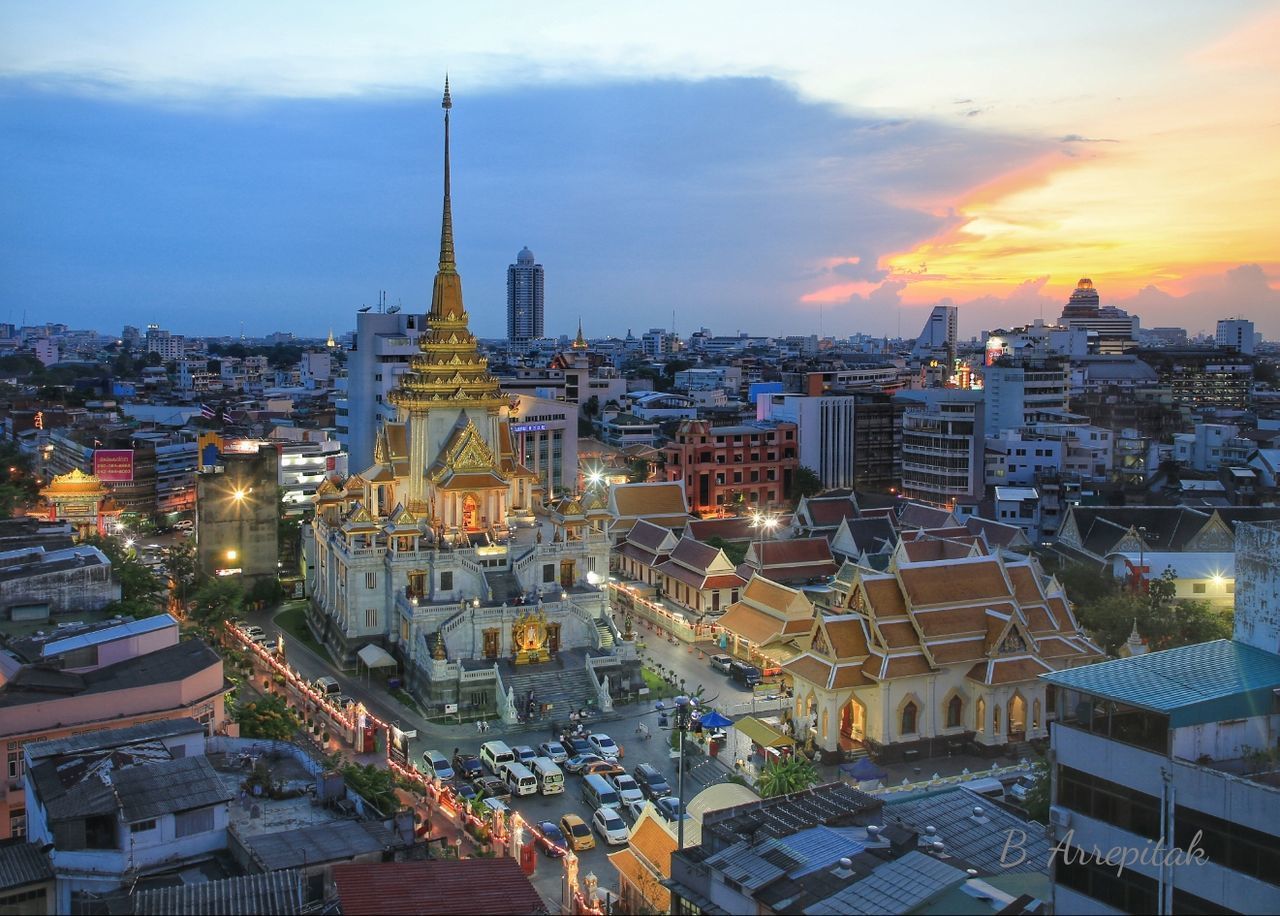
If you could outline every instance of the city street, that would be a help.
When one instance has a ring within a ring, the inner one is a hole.
[[[456,750],[475,755],[485,740],[504,740],[509,746],[536,745],[554,737],[548,728],[534,731],[504,729],[501,722],[494,721],[483,735],[473,727],[431,723],[390,696],[377,675],[370,679],[337,670],[327,657],[321,657],[279,628],[273,620],[277,613],[296,604],[292,601],[280,609],[247,613],[247,621],[262,627],[273,636],[284,634],[287,662],[309,680],[326,674],[337,679],[344,693],[363,703],[371,712],[389,722],[418,733],[409,746],[413,762],[420,765],[423,750],[435,749],[451,757]],[[691,650],[686,643],[673,644],[640,627],[643,656],[647,667],[673,672],[678,685],[682,677],[689,692],[704,686],[704,699],[729,714],[739,713],[751,703],[752,693],[710,667],[707,659],[712,647]],[[653,699],[618,708],[612,718],[606,717],[596,730],[609,734],[625,750],[621,763],[630,773],[638,763],[651,763],[668,778],[674,791],[677,786],[677,762],[669,758],[669,732],[660,729]],[[511,806],[533,825],[548,820],[556,822],[566,813],[576,813],[589,823],[592,813],[581,796],[582,777],[566,774],[565,793],[551,796],[535,795],[511,799]],[[616,875],[606,856],[610,850],[597,835],[597,848],[580,853],[579,876],[594,873],[602,886],[616,889]],[[563,870],[559,862],[540,854],[533,882],[546,901],[559,905]],[[686,775],[685,800],[727,772],[696,754]],[[635,732],[640,722],[646,723],[652,738],[643,742]]]

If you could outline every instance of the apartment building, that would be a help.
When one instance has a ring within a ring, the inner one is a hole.
[[[707,420],[684,420],[664,450],[666,480],[684,480],[692,512],[707,515],[732,506],[761,509],[778,506],[785,502],[796,470],[800,463],[797,453],[797,425],[786,422],[733,426],[712,426]]]

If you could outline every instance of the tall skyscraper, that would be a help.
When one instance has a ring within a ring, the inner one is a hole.
[[[933,308],[912,351],[912,357],[919,360],[936,359],[946,359],[949,365],[955,356],[958,328],[958,307],[951,305],[938,305]]]
[[[507,332],[509,341],[522,343],[544,336],[544,273],[542,265],[535,263],[535,256],[525,247],[518,253],[516,263],[509,266],[507,281]]]

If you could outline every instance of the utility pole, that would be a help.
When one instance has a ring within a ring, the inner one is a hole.
[[[697,708],[697,700],[685,695],[675,696],[675,723],[679,736],[678,746],[679,750],[677,795],[678,809],[676,813],[677,833],[677,850],[683,849],[684,833],[684,813],[685,735],[690,723],[692,712]]]

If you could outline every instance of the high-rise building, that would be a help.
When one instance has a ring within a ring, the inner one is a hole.
[[[1055,722],[1051,731],[1051,829],[1063,855],[1052,858],[1054,912],[1089,913],[1274,912],[1280,899],[1280,835],[1277,831],[1276,697],[1280,687],[1280,631],[1276,614],[1280,598],[1275,559],[1280,549],[1280,530],[1274,522],[1236,525],[1235,564],[1237,588],[1233,637],[1150,653],[1142,651],[1138,624],[1130,644],[1140,650],[1120,659],[1041,675],[1053,689]],[[1119,870],[1091,853],[1098,848],[1126,850],[1125,867]]]
[[[1242,354],[1253,355],[1255,348],[1255,327],[1252,321],[1241,318],[1232,318],[1217,321],[1215,343],[1216,347],[1220,349],[1233,349]]]
[[[542,264],[536,264],[534,254],[525,246],[518,254],[515,264],[509,265],[507,276],[507,338],[514,343],[524,343],[544,336],[544,270]]]
[[[920,334],[912,351],[912,357],[916,359],[946,359],[948,367],[955,356],[958,328],[958,307],[950,305],[940,305],[934,307]]]
[[[895,397],[907,404],[902,419],[902,489],[906,495],[922,501],[943,505],[979,499],[984,495],[984,395],[982,391],[934,388],[899,392]]]
[[[1060,319],[1060,324],[1072,329],[1079,328],[1091,333],[1090,350],[1105,354],[1118,354],[1137,345],[1139,319],[1126,311],[1113,306],[1099,307],[1099,295],[1089,278],[1081,278],[1066,304]]]

